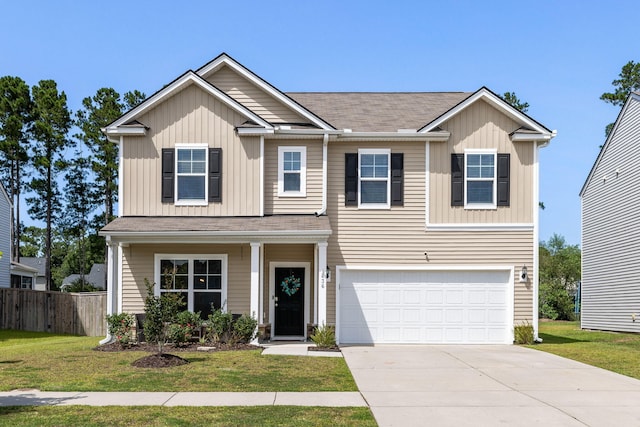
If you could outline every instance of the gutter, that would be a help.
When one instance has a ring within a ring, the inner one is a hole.
[[[322,166],[322,204],[320,210],[314,213],[316,216],[320,216],[326,214],[327,204],[327,172],[328,168],[327,164],[328,148],[329,133],[325,133],[323,137],[323,144],[322,153],[323,157]]]

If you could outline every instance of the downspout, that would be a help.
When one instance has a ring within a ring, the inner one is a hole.
[[[316,216],[320,216],[325,214],[327,209],[327,160],[328,144],[329,134],[324,132],[323,139],[323,143],[322,154],[323,158],[322,165],[322,202],[321,209],[315,213]]]

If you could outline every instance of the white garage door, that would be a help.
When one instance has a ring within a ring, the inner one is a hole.
[[[510,272],[503,271],[388,271],[342,270],[340,275],[338,333],[340,343],[498,343],[512,343],[511,325],[512,313],[512,290],[509,284]]]

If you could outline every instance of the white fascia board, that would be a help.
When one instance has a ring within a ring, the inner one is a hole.
[[[624,105],[620,111],[617,117],[613,127],[601,149],[579,193],[579,197],[582,197],[592,179],[595,172],[610,144],[617,132],[619,126],[631,102],[640,102],[640,94],[638,93],[632,92],[627,99]]]
[[[334,129],[333,127],[294,101],[279,90],[267,83],[261,78],[226,54],[222,54],[217,58],[206,65],[197,70],[197,74],[202,77],[206,76],[224,65],[229,67],[278,100],[297,113],[306,118],[316,125],[324,130],[330,130]]]
[[[105,129],[106,133],[111,136],[115,132],[124,131],[119,127],[151,109],[171,96],[176,92],[192,84],[196,84],[202,89],[238,113],[266,128],[273,128],[269,123],[206,81],[192,71],[189,71],[139,105],[118,119]],[[128,127],[125,129],[132,129]]]
[[[537,142],[540,141],[544,142],[549,141],[556,135],[553,133],[536,133],[536,134],[521,132],[516,132],[511,135],[511,140],[515,142],[518,141],[533,141]]]
[[[431,223],[426,225],[426,230],[431,231],[506,231],[534,231],[534,223],[505,223],[501,224],[489,223],[465,223],[461,224],[449,223],[439,223],[437,224]]]
[[[530,118],[513,107],[484,87],[483,87],[463,101],[433,121],[418,130],[419,133],[429,132],[459,113],[466,108],[477,101],[482,99],[489,103],[517,122],[542,134],[548,134],[549,130],[545,128]]]

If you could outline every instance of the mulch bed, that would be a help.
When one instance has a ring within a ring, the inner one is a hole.
[[[142,368],[165,368],[184,365],[190,362],[182,357],[170,353],[192,352],[196,352],[198,347],[203,347],[202,343],[189,343],[183,346],[164,345],[164,353],[157,353],[158,347],[156,344],[141,343],[124,346],[116,342],[94,347],[95,351],[113,352],[132,351],[140,351],[154,353],[136,360],[132,364],[132,366]],[[254,350],[261,349],[264,347],[249,344],[239,343],[235,344],[219,343],[208,346],[207,352],[211,352],[237,350]]]

